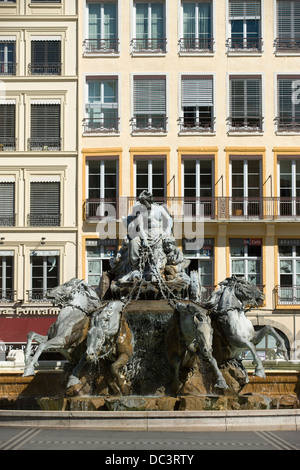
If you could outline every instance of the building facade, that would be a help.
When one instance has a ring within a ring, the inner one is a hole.
[[[0,5],[0,208],[0,339],[7,348],[26,343],[27,332],[32,330],[45,334],[49,326],[56,318],[58,310],[51,307],[46,298],[47,290],[75,276],[77,271],[77,197],[76,192],[77,154],[77,5],[73,0],[45,1],[1,0]]]

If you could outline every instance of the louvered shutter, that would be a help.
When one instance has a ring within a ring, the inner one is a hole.
[[[277,30],[278,38],[283,39],[300,38],[300,0],[278,0],[277,5]]]
[[[15,211],[14,213],[15,201],[15,182],[0,182],[0,226],[14,226]]]
[[[5,146],[13,146],[14,148],[15,142],[15,104],[0,104],[0,144],[3,144]]]
[[[182,107],[192,107],[196,106],[203,107],[213,107],[213,82],[212,78],[206,77],[182,77]]]
[[[31,138],[33,145],[39,145],[37,144],[48,145],[58,147],[60,146],[60,105],[56,104],[32,104],[31,107]]]
[[[40,226],[45,225],[60,225],[60,182],[46,182],[42,181],[40,182],[31,182],[30,209],[30,225],[36,225]]]
[[[231,0],[229,4],[229,15],[231,19],[237,19],[252,18],[259,19],[261,15],[261,2],[258,0],[246,0],[242,1],[238,0]]]
[[[298,99],[294,99],[295,88],[293,86],[294,80],[300,80],[300,76],[295,78],[287,77],[278,77],[278,97],[279,113],[279,117],[283,120],[290,120],[294,119],[299,122],[300,120],[300,103],[298,103]]]
[[[250,117],[255,117],[259,118],[262,114],[262,103],[261,82],[261,78],[230,78],[230,111],[231,117],[235,118]]]
[[[134,115],[166,115],[166,82],[164,77],[159,78],[145,77],[137,78],[137,76],[134,80]]]

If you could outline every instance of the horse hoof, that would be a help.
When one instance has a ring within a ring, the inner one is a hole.
[[[72,375],[69,378],[67,385],[67,388],[77,385],[81,384],[81,381],[76,377]]]
[[[33,366],[29,366],[31,367],[26,367],[24,370],[24,372],[22,376],[23,377],[34,376],[35,374],[35,370]]]
[[[263,370],[255,370],[253,374],[255,376],[262,377],[260,378],[266,379],[266,376]]]

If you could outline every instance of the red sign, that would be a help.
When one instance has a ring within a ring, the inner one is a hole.
[[[261,246],[262,244],[262,239],[258,238],[253,239],[251,238],[247,238],[249,239],[244,239],[244,245],[257,246]]]

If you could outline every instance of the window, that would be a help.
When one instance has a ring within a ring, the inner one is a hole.
[[[29,64],[29,73],[32,75],[61,75],[62,68],[61,59],[61,40],[31,40],[31,64]]]
[[[214,214],[213,195],[213,163],[211,159],[184,159],[182,164],[183,168],[183,181],[184,185],[183,189],[184,199],[184,207],[185,215],[200,215],[204,214],[204,217],[210,217]]]
[[[135,76],[133,83],[133,108],[134,116],[132,121],[133,132],[165,132],[166,130],[167,119],[166,114],[166,78],[161,76]]]
[[[213,132],[214,130],[213,90],[213,77],[209,76],[182,76],[181,87],[181,96],[182,116],[179,120],[180,128],[180,132]]]
[[[86,253],[87,275],[87,280],[88,284],[95,288],[99,288],[99,283],[103,272],[105,272],[111,269],[109,262],[110,258],[115,257],[117,252],[117,240],[113,239],[107,239],[105,240],[87,240],[86,245]]]
[[[117,203],[118,189],[117,185],[118,179],[118,162],[114,159],[106,159],[104,160],[89,160],[87,165],[88,179],[88,185],[86,205],[86,219],[90,219],[101,218],[107,214],[112,215],[112,211],[117,211]],[[106,206],[107,203],[111,207]]]
[[[0,150],[11,151],[16,150],[15,126],[15,108],[16,108],[15,104],[5,103],[7,104],[0,104]]]
[[[60,127],[60,104],[52,104],[31,104],[31,137],[29,143],[30,150],[40,151],[43,150],[56,151],[61,149],[61,140],[60,136],[61,132]]]
[[[149,160],[143,159],[136,159],[135,162],[136,188],[136,197],[138,197],[142,191],[146,190],[150,192],[153,196],[155,198],[162,201],[164,200],[166,194],[165,161],[164,159],[154,158]]]
[[[31,290],[29,293],[29,301],[47,301],[47,292],[53,288],[59,285],[59,252],[53,251],[32,251],[30,259],[31,267]]]
[[[0,226],[15,226],[15,182],[11,182],[9,177],[8,180],[4,179],[0,179]]]
[[[227,42],[228,51],[262,52],[261,25],[261,4],[260,0],[229,0],[229,38]]]
[[[275,42],[276,52],[300,52],[300,0],[277,0],[277,37]]]
[[[261,285],[262,240],[260,239],[230,239],[231,272],[231,275],[235,275],[238,277],[243,277],[250,282],[257,285]]]
[[[299,87],[300,81],[300,76],[278,76],[278,117],[276,118],[277,124],[277,132],[300,132],[300,100],[296,97],[294,97],[294,93]]]
[[[229,80],[230,90],[230,115],[228,119],[229,127],[229,132],[262,132],[263,127],[262,106],[262,85],[260,76],[243,77],[241,76],[231,76]]]
[[[300,160],[281,159],[278,164],[279,166],[279,175],[280,199],[279,212],[281,217],[298,216],[300,215]]]
[[[15,43],[15,39],[6,38],[0,37],[0,75],[16,75],[16,63],[15,48],[16,50]]]
[[[61,0],[31,0],[31,3],[53,3],[60,4],[61,2]]]
[[[112,133],[118,132],[119,128],[118,105],[118,81],[116,77],[106,77],[99,79],[87,79],[87,87],[88,101],[86,107],[86,117],[84,121],[84,132],[101,133],[114,132]]]
[[[98,3],[89,1],[87,4],[88,24],[88,39],[85,40],[85,52],[90,53],[114,53],[118,52],[118,43],[119,45],[118,36],[117,3],[115,2]]]
[[[262,361],[268,360],[272,360],[277,359],[277,351],[278,347],[276,343],[276,339],[271,334],[267,333],[258,344],[255,345],[256,352]],[[277,334],[282,337],[285,343],[286,348],[288,352],[288,357],[290,354],[290,349],[289,340],[281,330],[274,328]],[[253,356],[250,350],[246,350],[242,355],[244,360],[253,360]],[[259,326],[257,325],[253,327],[257,333],[266,326],[263,325]]]
[[[16,3],[16,0],[0,0],[0,3]]]
[[[183,36],[180,40],[180,52],[212,52],[214,42],[212,34],[212,3],[209,1],[194,2],[188,1],[182,1],[182,30]]]
[[[187,269],[187,273],[190,274],[191,271],[198,271],[201,280],[201,284],[204,289],[203,294],[203,298],[206,299],[208,298],[214,289],[214,239],[205,239],[202,247],[193,249],[193,241],[183,239],[183,248],[184,254],[186,258],[190,259],[190,264]]]
[[[30,213],[28,217],[28,226],[60,226],[60,182],[54,181],[45,181],[34,181],[30,183]]]
[[[247,160],[239,159],[231,159],[231,209],[231,216],[235,217],[252,218],[262,217],[261,185],[261,161],[258,159],[251,159]]]
[[[14,301],[14,292],[13,288],[14,284],[13,274],[14,270],[14,252],[6,251],[0,251],[0,302],[10,302]]]
[[[163,2],[135,2],[134,6],[135,20],[135,36],[132,42],[133,50],[135,52],[166,52],[165,23],[165,6]]]
[[[288,240],[282,239],[278,241],[279,265],[280,286],[279,287],[279,304],[300,304],[300,240]]]

